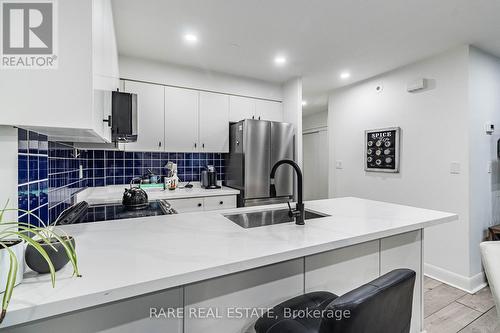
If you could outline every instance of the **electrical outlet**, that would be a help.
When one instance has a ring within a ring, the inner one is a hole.
[[[343,169],[343,162],[341,160],[337,160],[335,165],[336,167],[336,169]]]

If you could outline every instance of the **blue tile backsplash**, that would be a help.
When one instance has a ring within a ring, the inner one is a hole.
[[[97,150],[76,150],[71,144],[49,141],[46,136],[30,131],[18,129],[18,205],[21,210],[31,211],[45,223],[55,221],[61,212],[74,203],[74,197],[76,193],[87,187],[128,184],[135,177],[144,175],[149,170],[158,175],[166,176],[165,164],[170,161],[178,164],[178,175],[181,181],[199,181],[201,171],[207,164],[216,166],[219,181],[223,179],[225,170],[223,153],[187,153],[133,152]],[[39,225],[38,219],[20,211],[19,221]]]

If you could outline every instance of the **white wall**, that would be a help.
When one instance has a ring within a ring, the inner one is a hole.
[[[303,121],[302,125],[303,131],[320,128],[329,126],[328,125],[328,110],[323,111],[305,115],[303,117]]]
[[[283,100],[282,86],[278,83],[272,83],[264,81],[240,77],[227,74],[219,73],[170,64],[157,62],[135,58],[119,56],[120,78],[137,80],[181,87],[245,96],[279,101]]]
[[[470,262],[470,275],[474,276],[481,273],[482,269],[479,248],[479,244],[484,238],[485,232],[490,225],[500,223],[499,203],[500,199],[499,184],[499,165],[496,152],[497,141],[500,137],[500,59],[485,53],[475,48],[471,48],[469,69],[470,81],[469,99],[470,113],[469,117],[470,131],[470,170],[471,174],[470,183],[470,247],[471,251]],[[495,124],[496,131],[494,135],[485,135],[484,124],[490,121]],[[492,173],[489,173],[489,164],[492,164]]]
[[[8,208],[18,208],[18,203],[17,190],[18,176],[17,172],[18,168],[18,160],[17,156],[18,152],[18,144],[17,129],[9,126],[0,126],[0,150],[2,153],[2,163],[0,163],[0,179],[2,179],[2,191],[0,191],[0,207],[3,208],[8,199],[9,201]],[[13,220],[17,221],[17,213],[13,212],[5,215],[4,220]]]
[[[469,246],[469,192],[468,85],[468,47],[464,46],[426,60],[384,74],[369,80],[335,91],[330,95],[328,120],[330,136],[330,197],[354,196],[458,213],[459,221],[427,229],[425,233],[425,255],[426,271],[435,267],[432,274],[465,289],[470,287]],[[363,166],[364,158],[363,142],[364,130],[400,126],[402,130],[400,174],[365,173]],[[424,91],[413,93],[406,92],[407,83],[421,77],[429,79],[429,87]],[[450,174],[450,165],[453,161],[461,164],[461,174]],[[343,169],[334,169],[335,161],[342,161]],[[383,86],[382,92],[378,93],[375,88],[378,84]]]

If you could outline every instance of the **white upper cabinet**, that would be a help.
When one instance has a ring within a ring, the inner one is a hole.
[[[138,137],[136,142],[126,144],[125,149],[129,151],[164,151],[164,86],[130,81],[125,81],[124,88],[125,92],[133,93],[137,94],[138,132]]]
[[[201,151],[212,152],[229,152],[229,96],[222,94],[206,92],[200,92],[199,115],[199,142],[201,145]]]
[[[283,110],[282,103],[273,101],[255,99],[256,106],[255,109],[255,119],[283,122]]]
[[[255,99],[250,98],[238,96],[229,96],[230,105],[229,120],[231,122],[237,122],[241,120],[248,119],[252,119],[255,115],[255,106],[256,108]]]
[[[231,122],[237,122],[244,119],[256,119],[283,122],[283,108],[281,102],[271,101],[239,96],[230,96],[230,116],[229,118]]]
[[[118,88],[118,62],[110,0],[58,0],[58,33],[55,37],[58,42],[57,58],[58,62],[58,69],[30,70],[2,70],[0,77],[0,100],[2,104],[2,112],[0,112],[0,125],[13,125],[31,129],[50,135],[51,139],[78,142],[105,142],[109,140],[111,131],[109,127],[103,125],[103,121],[111,111],[107,109],[112,104],[105,99],[110,97],[109,91]],[[108,96],[103,92],[108,91]]]
[[[165,99],[164,103],[165,109],[165,151],[174,152],[189,152],[198,150],[198,134],[199,118],[198,114],[199,102],[199,92],[195,90],[185,89],[173,87],[165,87]]]

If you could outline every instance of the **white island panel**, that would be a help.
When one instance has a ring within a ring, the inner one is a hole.
[[[306,292],[319,291],[328,291],[340,296],[379,276],[379,241],[377,240],[317,254],[305,257],[305,288]]]
[[[253,327],[258,317],[254,317],[254,312],[246,312],[246,310],[255,309],[258,313],[262,309],[267,309],[285,300],[302,294],[304,285],[303,274],[303,258],[238,273],[190,285],[185,287],[185,322],[184,333],[256,332]],[[221,318],[213,318],[205,313],[203,317],[196,318],[188,315],[191,311],[196,311],[200,310],[204,311],[212,310],[212,313],[217,313]],[[241,311],[243,317],[239,318],[235,311]]]
[[[380,239],[381,247],[380,261],[381,265],[381,275],[389,272],[395,269],[402,268],[412,269],[416,272],[416,276],[413,299],[413,303],[411,327],[411,333],[420,333],[423,329],[423,272],[422,267],[423,259],[422,255],[423,251],[422,232],[420,229],[415,231]]]

